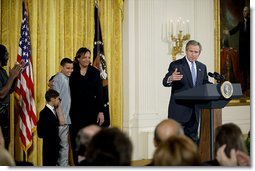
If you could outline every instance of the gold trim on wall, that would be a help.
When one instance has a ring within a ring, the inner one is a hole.
[[[221,29],[220,22],[220,0],[214,0],[214,41],[214,52],[215,56],[214,61],[214,65],[215,71],[220,73],[220,48],[221,50],[220,43],[220,39],[221,41],[220,34],[220,27]],[[246,97],[242,98],[233,100],[230,101],[227,106],[245,106],[250,105],[250,98]]]
[[[214,3],[214,10],[215,8],[214,15],[214,21],[215,25],[214,34],[215,39],[214,43],[215,49],[215,57],[214,62],[215,66],[213,67],[215,67],[215,71],[218,72],[220,71],[220,0],[215,0]]]

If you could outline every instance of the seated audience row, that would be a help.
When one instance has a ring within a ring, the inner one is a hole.
[[[156,148],[152,161],[148,166],[200,166],[198,165],[205,166],[250,166],[250,158],[247,151],[246,147],[244,143],[245,141],[241,129],[236,125],[232,123],[228,123],[220,126],[216,128],[215,135],[215,154],[216,158],[214,160],[201,163],[200,154],[199,156],[197,145],[186,136],[184,135],[183,130],[179,123],[171,119],[167,119],[160,122],[156,127],[154,133],[154,144]]]
[[[232,123],[223,124],[215,129],[215,158],[214,160],[201,163],[201,161],[197,146],[190,138],[184,135],[183,129],[179,123],[171,119],[167,119],[160,122],[156,127],[154,133],[154,143],[156,148],[153,157],[152,161],[148,166],[250,166],[250,158],[247,151],[241,129],[236,125]],[[80,156],[78,166],[130,166],[131,164],[132,153],[133,147],[130,139],[124,132],[117,128],[102,128],[96,125],[90,125],[80,130],[77,136],[76,143],[77,141],[77,151]],[[15,166],[15,162],[13,158],[4,147],[4,139],[0,130],[0,165]]]

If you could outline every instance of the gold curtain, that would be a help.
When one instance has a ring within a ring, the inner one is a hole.
[[[59,69],[60,60],[64,57],[69,57],[72,59],[79,48],[84,46],[88,48],[93,52],[94,28],[94,10],[95,0],[25,0],[26,6],[28,12],[32,54],[34,77],[34,81],[35,97],[37,116],[45,104],[44,95],[47,89],[47,83],[50,77],[56,73]],[[111,120],[111,126],[122,128],[122,32],[123,10],[123,0],[99,0],[99,13],[102,30],[106,60],[108,69],[109,81],[109,96]],[[22,0],[0,0],[0,43],[5,45],[9,52],[9,62],[6,68],[8,70],[9,66],[13,66],[17,58],[18,46],[20,35],[20,29],[22,14]],[[19,131],[18,116],[14,114],[14,99],[12,94],[10,107],[11,133],[11,140],[9,150],[16,160],[22,161],[24,158],[23,152],[19,143]],[[26,153],[27,160],[38,166],[42,165],[42,142],[37,136],[37,132],[33,133],[33,143]]]

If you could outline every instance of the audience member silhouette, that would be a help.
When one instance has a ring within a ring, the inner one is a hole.
[[[15,166],[15,162],[13,158],[10,154],[5,148],[4,139],[1,128],[1,125],[0,127],[0,166]]]
[[[233,123],[227,123],[216,128],[215,133],[215,159],[207,162],[203,163],[203,165],[218,166],[222,165],[223,166],[235,166],[240,165],[244,166],[246,165],[250,165],[250,161],[244,141],[243,135],[241,130],[238,126]]]
[[[153,138],[154,146],[157,148],[159,145],[170,137],[176,135],[184,135],[184,132],[182,126],[176,121],[172,119],[165,119],[159,123],[154,130],[154,140]],[[154,164],[152,163],[153,161],[146,165],[149,166],[153,166]]]
[[[198,152],[197,145],[189,138],[183,135],[181,136],[172,136],[165,141],[160,144],[156,150],[153,156],[153,162],[154,166],[196,166],[200,165],[200,157]]]
[[[117,128],[104,128],[96,134],[92,139],[89,144],[86,153],[86,160],[82,161],[80,165],[93,166],[130,166],[131,162],[132,152],[132,144],[128,136],[120,130]]]
[[[174,135],[184,135],[184,132],[182,127],[179,123],[172,119],[166,119],[162,121],[156,126],[156,127],[154,131],[154,144],[156,148],[160,143],[161,143],[170,137]]]
[[[13,158],[10,154],[5,148],[1,147],[0,148],[0,166],[15,166],[15,162]]]
[[[90,142],[94,135],[100,131],[101,129],[102,128],[97,125],[90,125],[80,129],[80,130],[77,135],[76,140],[76,150],[78,157],[78,163],[85,159],[85,153],[88,147],[89,142]]]

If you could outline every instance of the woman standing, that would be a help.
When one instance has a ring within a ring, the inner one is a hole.
[[[71,106],[70,115],[72,124],[71,127],[71,138],[73,151],[74,155],[74,160],[76,164],[76,156],[75,151],[76,147],[75,142],[75,138],[79,130],[84,127],[89,125],[94,124],[102,125],[104,121],[103,108],[102,85],[99,71],[91,65],[90,59],[91,57],[91,53],[89,49],[82,47],[77,51],[76,56],[74,62],[74,69],[71,75],[70,79],[71,101]]]

